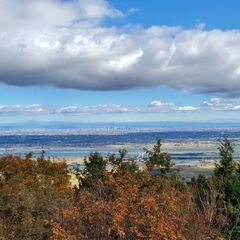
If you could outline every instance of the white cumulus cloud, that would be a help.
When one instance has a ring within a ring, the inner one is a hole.
[[[37,114],[48,115],[66,115],[73,116],[88,115],[92,115],[119,114],[171,114],[200,113],[223,112],[221,113],[229,112],[233,112],[240,111],[240,103],[238,99],[211,98],[201,104],[197,106],[187,105],[180,105],[176,103],[172,102],[166,102],[158,100],[151,101],[149,104],[141,105],[132,105],[112,104],[82,105],[58,106],[43,106],[39,104],[34,104],[24,105],[20,104],[12,105],[0,105],[0,115],[12,116],[17,115],[33,115]]]
[[[149,105],[150,107],[161,108],[166,108],[174,106],[174,103],[167,102],[157,101],[152,101]]]
[[[208,100],[203,102],[203,109],[207,110],[218,111],[236,111],[240,110],[240,103],[239,99],[230,99],[216,98],[212,98]]]
[[[94,90],[118,90],[165,85],[173,88],[195,92],[206,93],[235,97],[239,96],[240,82],[240,29],[224,30],[218,29],[206,30],[201,27],[186,29],[176,26],[169,27],[165,26],[154,26],[147,28],[142,28],[137,26],[120,28],[115,26],[106,27],[102,23],[106,17],[123,17],[124,13],[114,8],[107,0],[71,0],[67,1],[53,0],[36,0],[32,1],[26,0],[0,0],[0,83],[18,86],[46,85],[55,87]]]
[[[91,114],[109,114],[126,113],[131,112],[134,110],[124,106],[118,105],[114,105],[108,104],[110,105],[104,104],[106,105],[100,104],[96,106],[68,106],[57,109],[55,113],[60,114],[72,115]]]
[[[0,115],[18,115],[25,114],[23,115],[30,114],[43,113],[45,111],[44,109],[41,105],[37,104],[33,104],[29,105],[0,105]]]
[[[150,111],[153,112],[164,112],[168,113],[181,112],[193,112],[198,110],[198,108],[191,106],[178,106],[174,103],[169,102],[153,101],[149,104]]]

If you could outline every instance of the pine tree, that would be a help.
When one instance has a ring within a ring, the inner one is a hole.
[[[233,158],[234,149],[230,141],[225,137],[221,142],[218,148],[220,156],[221,156],[220,163],[218,164],[216,164],[215,175],[219,177],[220,175],[222,178],[226,178],[232,175],[233,175],[236,170],[236,164]]]
[[[145,149],[146,153],[148,156],[148,157],[145,161],[147,169],[150,171],[154,169],[158,169],[162,171],[160,172],[168,172],[173,164],[172,164],[170,156],[166,153],[161,151],[162,143],[161,144],[161,139],[157,139],[157,141],[155,145],[154,146],[152,151],[150,150]]]
[[[221,142],[218,148],[219,149],[219,153],[221,157],[219,164],[216,164],[215,175],[214,173],[215,180],[215,184],[219,192],[218,203],[218,208],[220,213],[227,217],[227,223],[223,230],[224,235],[229,239],[239,239],[240,235],[240,179],[240,175],[237,168],[237,165],[233,158],[234,149],[232,143],[225,137]]]

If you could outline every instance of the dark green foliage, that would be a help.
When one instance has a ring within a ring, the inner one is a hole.
[[[25,159],[29,159],[27,160],[32,159],[33,155],[33,154],[34,153],[30,152],[26,154]]]
[[[162,147],[161,140],[162,139],[157,139],[157,141],[153,148],[153,150],[149,150],[145,149],[146,153],[148,157],[145,160],[146,167],[147,167],[149,171],[153,170],[154,169],[158,169],[163,173],[168,172],[173,164],[172,164],[170,156],[166,153],[161,151],[161,145]]]
[[[219,153],[221,157],[220,163],[216,165],[215,174],[216,185],[218,189],[219,193],[219,212],[227,217],[227,223],[223,230],[226,236],[230,239],[238,239],[240,236],[240,175],[238,171],[236,162],[233,160],[233,156],[234,150],[232,145],[230,141],[225,137],[221,142],[219,148]]]
[[[109,162],[111,162],[113,166],[120,166],[123,162],[127,154],[128,153],[126,149],[123,149],[119,150],[119,157],[115,157],[117,156],[114,154],[110,154],[109,157]]]
[[[139,168],[135,160],[133,159],[131,159],[125,162],[121,162],[123,163],[120,165],[119,171],[122,172],[127,172],[133,175],[139,173]]]
[[[107,172],[107,168],[108,160],[103,158],[100,153],[96,152],[92,153],[91,153],[89,157],[84,159],[84,162],[85,168],[81,173],[79,177],[80,182],[80,186],[84,187],[88,187],[93,185],[96,180],[99,181],[104,181],[106,177]]]
[[[125,158],[127,154],[127,150],[125,149],[121,149],[123,150],[119,150],[119,155],[117,158],[115,154],[111,154],[109,157],[109,162],[111,163],[112,167],[112,173],[116,175],[119,174],[123,174],[127,172],[134,175],[139,173],[139,167],[136,161],[136,159],[125,159]]]
[[[202,211],[206,211],[210,213],[209,215],[211,220],[210,223],[215,226],[219,227],[226,238],[227,239],[236,240],[240,239],[240,175],[239,166],[233,158],[234,148],[230,141],[225,137],[220,143],[219,148],[219,154],[221,158],[214,171],[214,176],[208,178],[201,176],[192,179],[191,184],[195,193],[195,200],[198,206]]]
[[[131,174],[135,174],[139,173],[139,168],[137,164],[135,159],[125,159],[127,152],[125,149],[121,149],[123,150],[119,150],[119,156],[114,155],[116,154],[111,154],[106,158],[104,158],[101,154],[97,152],[91,153],[89,157],[84,159],[84,170],[78,169],[76,174],[78,179],[79,179],[79,186],[84,188],[93,186],[95,183],[99,181],[104,182],[106,179],[111,173],[115,175],[120,174],[126,173],[127,172]]]
[[[211,196],[213,193],[211,188],[209,179],[204,176],[200,175],[199,174],[198,178],[192,178],[191,183],[195,192],[195,199],[198,207],[203,211],[205,210],[206,206],[206,205],[211,204]]]
[[[215,175],[218,177],[222,178],[226,178],[234,174],[235,174],[236,168],[236,164],[233,158],[234,149],[230,141],[226,138],[224,138],[221,142],[218,148],[219,149],[219,153],[221,157],[220,162],[219,164],[216,164]]]
[[[87,160],[86,158],[84,161],[84,162],[87,174],[91,176],[91,178],[96,178],[101,179],[104,177],[106,169],[107,164],[107,160],[102,157],[100,153],[96,152],[95,153],[91,153]]]

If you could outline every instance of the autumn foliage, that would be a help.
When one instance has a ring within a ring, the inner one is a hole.
[[[157,177],[153,179],[149,176],[145,175],[140,179],[134,178],[127,173],[115,177],[109,176],[105,183],[95,181],[93,189],[80,191],[79,195],[75,200],[72,205],[67,208],[62,210],[61,219],[57,224],[57,229],[61,225],[64,231],[70,239],[132,239],[150,239],[154,240],[163,239],[218,239],[219,235],[218,230],[213,228],[203,213],[198,210],[192,198],[192,193],[187,187],[181,186],[162,177]],[[55,235],[56,240],[59,236]]]
[[[148,240],[208,240],[221,239],[220,224],[215,224],[210,215],[209,208],[201,208],[196,200],[196,185],[182,183],[176,174],[168,172],[171,165],[167,158],[167,170],[155,176],[151,175],[148,170],[140,170],[134,160],[125,160],[126,152],[122,150],[118,156],[110,155],[105,159],[98,153],[94,153],[85,159],[85,169],[74,172],[79,181],[78,186],[71,186],[68,168],[65,163],[57,163],[47,159],[42,156],[35,161],[30,154],[24,158],[8,156],[0,158],[0,240],[7,240],[44,239],[59,240],[133,240],[137,239]],[[158,165],[165,163],[162,154],[154,155],[150,152],[152,165],[158,160],[157,156],[161,156],[161,161]],[[211,216],[216,214],[215,207],[211,210]]]
[[[61,208],[66,206],[71,195],[71,190],[69,182],[69,178],[67,168],[65,163],[54,163],[41,157],[36,161],[31,159],[29,154],[26,158],[14,157],[10,156],[1,158],[0,161],[0,240],[21,239],[21,240],[28,239],[48,239],[52,233],[51,219],[57,218]]]

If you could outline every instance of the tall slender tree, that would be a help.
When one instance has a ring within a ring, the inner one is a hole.
[[[161,144],[161,139],[157,139],[156,143],[153,148],[153,150],[151,150],[145,149],[146,153],[148,157],[145,160],[146,166],[149,171],[156,169],[160,170],[162,172],[168,172],[173,164],[171,161],[171,158],[168,153],[164,152],[161,151],[162,143]]]
[[[224,178],[226,178],[235,173],[236,169],[236,164],[233,158],[234,149],[232,143],[225,137],[221,142],[218,148],[221,158],[219,164],[216,164],[215,174],[216,176],[220,176]]]

